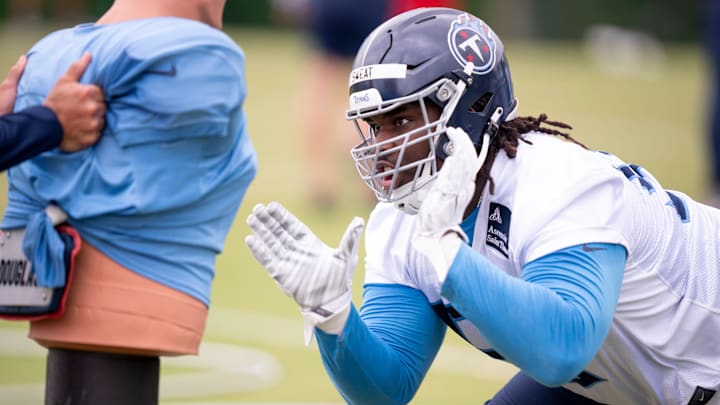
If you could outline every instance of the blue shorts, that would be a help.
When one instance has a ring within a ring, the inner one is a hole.
[[[354,57],[364,40],[372,30],[383,22],[387,14],[386,0],[312,0],[312,9],[309,29],[314,45],[325,52],[341,57]]]
[[[548,387],[541,384],[532,379],[524,373],[520,372],[513,377],[486,405],[543,405],[552,404],[575,405],[602,405],[590,399],[581,396],[561,387]]]

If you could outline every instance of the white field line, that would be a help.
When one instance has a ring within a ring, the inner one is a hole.
[[[296,318],[282,317],[249,311],[225,308],[211,308],[206,335],[224,340],[231,339],[240,339],[287,347],[295,347],[300,348],[304,345],[303,338],[303,324],[299,314]],[[496,360],[480,352],[459,337],[454,336],[452,331],[448,330],[445,343],[441,348],[435,361],[432,366],[432,371],[460,375],[469,375],[480,379],[502,381],[509,380],[517,371],[516,367],[506,362]],[[318,350],[314,347],[307,350]]]
[[[162,359],[162,366],[179,367],[190,371],[165,374],[160,379],[160,396],[163,401],[186,399],[259,390],[278,384],[282,377],[282,369],[278,360],[268,353],[250,348],[211,342],[201,343],[200,356],[167,357]],[[0,329],[0,356],[25,358],[32,357],[45,357],[47,351],[26,337],[26,332],[22,330]],[[9,405],[39,404],[43,402],[44,394],[44,383],[31,384],[0,385],[0,404]],[[43,375],[39,375],[37,380],[42,381]]]
[[[222,308],[211,308],[205,336],[198,356],[164,357],[160,363],[165,366],[182,368],[183,372],[164,373],[161,378],[160,394],[163,405],[172,405],[171,401],[178,401],[210,396],[254,391],[267,388],[279,383],[282,378],[282,364],[271,353],[248,347],[224,343],[217,343],[212,340],[241,340],[278,346],[318,351],[316,347],[305,348],[302,336],[302,322],[299,318],[283,317],[254,312]],[[430,372],[470,376],[480,379],[505,381],[517,371],[514,366],[490,358],[474,349],[460,339],[446,338],[446,343],[441,349]],[[0,321],[0,357],[11,358],[45,358],[46,350],[27,338],[27,330],[15,328],[4,328]],[[8,385],[0,383],[0,405],[33,405],[44,402],[44,375],[37,375],[37,383]],[[284,403],[266,403],[261,405],[338,405],[302,402]],[[211,405],[203,402],[192,403],[182,402],[183,405]],[[244,403],[236,402],[232,405],[256,405],[256,403]],[[212,405],[230,405],[230,403],[212,403]]]

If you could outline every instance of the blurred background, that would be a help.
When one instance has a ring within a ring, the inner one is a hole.
[[[303,0],[227,1],[224,30],[243,49],[247,58],[248,96],[246,102],[249,131],[259,155],[259,172],[242,206],[218,263],[206,336],[199,357],[163,358],[162,404],[335,404],[343,402],[324,373],[315,345],[303,346],[302,325],[297,309],[250,256],[242,240],[249,232],[244,220],[255,203],[281,200],[330,245],[336,245],[345,227],[354,215],[367,217],[372,207],[371,197],[357,175],[347,149],[356,141],[352,126],[341,119],[347,97],[344,81],[350,71],[347,57],[315,59],[320,50],[310,26],[313,17]],[[522,115],[545,114],[575,127],[571,135],[591,148],[613,152],[626,161],[646,167],[668,189],[680,190],[701,201],[711,201],[715,192],[713,144],[709,135],[716,81],[705,44],[710,23],[702,1],[596,0],[579,2],[570,0],[466,0],[464,8],[485,20],[503,38]],[[514,368],[476,352],[450,333],[413,404],[482,404],[513,374]],[[0,0],[0,77],[39,39],[56,29],[94,20],[113,3],[109,0]],[[26,323],[0,321],[0,404],[42,404],[45,351],[26,338]],[[361,304],[363,269],[359,265],[354,284],[354,304]],[[5,173],[0,174],[0,209],[5,209]],[[331,83],[337,75],[340,85]]]

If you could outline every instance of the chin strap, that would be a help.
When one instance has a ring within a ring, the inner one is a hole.
[[[396,189],[394,194],[403,194],[407,193],[407,196],[401,198],[394,202],[395,207],[404,212],[411,215],[417,214],[431,187],[431,184],[435,182],[436,174],[431,174],[431,168],[432,162],[429,162],[424,165],[421,175],[414,181],[406,184]],[[478,159],[482,167],[487,157],[490,141],[496,134],[500,126],[499,122],[504,110],[502,107],[498,106],[490,117],[486,129],[483,134],[481,148],[478,155]],[[471,76],[474,66],[472,62],[468,62],[462,71],[472,80]],[[457,92],[463,93],[468,83],[464,80],[459,80],[457,84]],[[513,119],[517,115],[518,103],[516,102],[513,109],[509,113],[505,120]],[[451,108],[445,108],[443,113],[454,110],[460,97],[455,97],[454,100],[450,100]],[[417,190],[411,190],[419,181],[427,179]],[[433,157],[434,151],[430,151],[429,157]],[[452,147],[452,143],[448,142],[446,146]],[[448,155],[453,152],[448,150]]]
[[[488,127],[483,135],[481,149],[478,156],[478,160],[480,163],[480,169],[482,166],[485,162],[489,148],[490,141],[496,134],[499,128],[498,122],[503,113],[503,107],[497,107],[495,111],[491,117],[488,123]]]
[[[432,184],[435,180],[435,175],[431,174],[433,162],[429,161],[423,165],[423,169],[420,176],[415,180],[404,185],[395,190],[395,193],[400,194],[408,193],[406,196],[401,198],[394,202],[395,207],[407,214],[412,215],[416,215],[418,212],[422,203],[427,195]],[[420,181],[423,185],[416,190],[411,189]],[[433,152],[429,152],[431,156]]]
[[[400,210],[411,215],[416,215],[420,208],[435,180],[435,177],[426,182],[423,186],[413,192],[409,192],[407,196],[398,200],[393,204]],[[503,107],[497,107],[489,121],[487,130],[483,134],[481,150],[478,155],[478,160],[481,168],[487,157],[490,142],[499,128],[498,122],[503,113]],[[427,162],[424,166],[422,173],[417,180],[434,176],[431,173],[431,162]],[[400,187],[395,191],[398,193],[405,193],[409,188],[414,187],[418,180],[408,183]],[[515,110],[510,113],[514,114]]]
[[[475,180],[487,154],[487,149],[482,156],[477,156],[472,141],[466,132],[459,128],[452,127],[447,130],[448,139],[454,146],[454,151],[445,161],[418,214],[417,226],[412,241],[413,246],[428,259],[438,281],[442,283],[462,243],[468,240],[460,225],[465,210],[472,198],[476,187]],[[483,135],[489,138],[490,134]]]

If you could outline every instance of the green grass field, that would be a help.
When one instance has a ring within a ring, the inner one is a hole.
[[[305,48],[302,37],[284,31],[260,31],[228,27],[227,31],[247,54],[249,131],[259,155],[259,175],[250,189],[218,262],[208,326],[200,357],[163,359],[162,404],[342,403],[324,372],[315,346],[304,347],[301,321],[295,305],[283,295],[250,255],[242,241],[249,232],[244,220],[254,204],[276,200],[284,203],[330,244],[336,244],[346,224],[356,215],[367,217],[370,208],[361,197],[360,184],[348,156],[344,195],[337,209],[324,214],[305,200],[299,174],[303,171],[290,113]],[[506,47],[523,116],[547,113],[550,118],[574,125],[573,135],[591,148],[612,151],[625,160],[647,167],[667,188],[681,190],[696,198],[706,197],[705,96],[705,68],[700,50],[694,45],[668,46],[664,65],[653,72],[617,75],[606,72],[591,62],[579,43],[507,42]],[[513,368],[473,350],[450,333],[413,404],[482,404],[512,374]],[[44,351],[24,337],[26,324],[0,321],[0,405],[42,403],[44,374]],[[4,74],[18,56],[51,28],[0,25],[0,74]],[[363,273],[359,267],[355,280],[355,303],[359,305]],[[5,207],[5,176],[1,176],[0,207]]]

